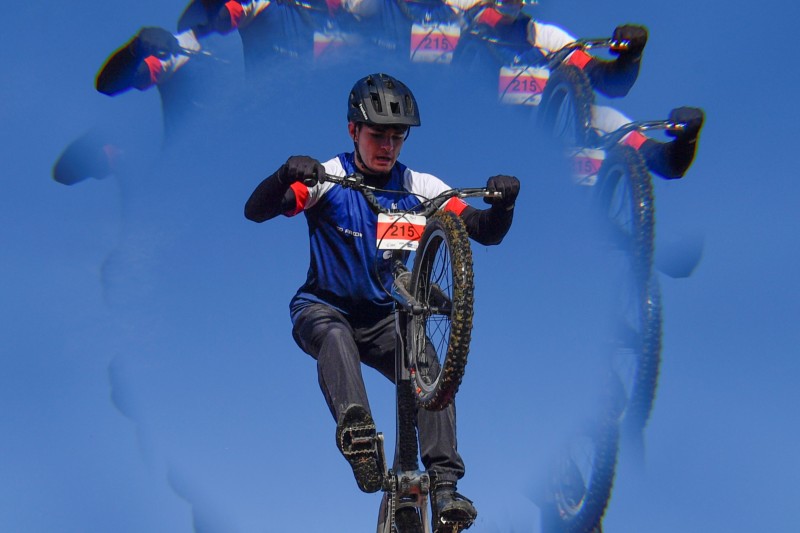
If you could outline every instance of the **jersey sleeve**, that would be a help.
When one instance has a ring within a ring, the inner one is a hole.
[[[615,131],[621,127],[631,122],[631,119],[618,110],[608,106],[600,106],[594,105],[592,108],[592,128],[602,135]],[[637,149],[648,139],[643,133],[634,130],[623,138],[623,143]]]
[[[566,31],[556,25],[543,23],[532,19],[528,29],[528,40],[534,46],[541,49],[547,53],[554,52],[575,41],[576,39]]]
[[[188,52],[185,54],[173,54],[168,56],[163,59],[155,56],[148,56],[143,60],[149,69],[150,75],[150,80],[152,85],[158,85],[167,81],[182,67],[190,60],[190,53],[195,53],[200,51],[201,47],[193,31],[189,30],[175,35],[181,47]]]
[[[259,14],[271,4],[271,0],[255,0],[239,2],[239,1],[232,0],[224,4],[230,14],[232,28],[240,28],[245,27],[251,23]]]
[[[431,174],[417,172],[410,169],[406,168],[404,176],[404,188],[414,195],[423,202],[435,197],[451,188],[439,178]],[[463,200],[456,198],[452,198],[442,206],[442,209],[453,211],[458,215],[468,206]]]

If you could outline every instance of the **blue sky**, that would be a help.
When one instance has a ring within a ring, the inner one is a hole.
[[[188,138],[171,152],[152,151],[136,180],[93,180],[68,188],[51,180],[51,167],[67,143],[96,124],[112,124],[141,140],[157,137],[161,112],[155,90],[109,98],[93,91],[94,75],[107,56],[145,24],[172,27],[184,5],[149,1],[19,5],[0,55],[9,69],[0,90],[2,117],[2,288],[0,363],[0,530],[17,532],[176,532],[371,531],[379,497],[360,493],[333,443],[333,425],[317,385],[313,361],[296,347],[290,336],[288,301],[305,276],[307,253],[304,221],[283,219],[256,226],[242,218],[242,205],[255,185],[294,152],[325,159],[347,148],[343,101],[354,77],[327,77],[321,94],[289,109],[260,109],[257,98],[248,101],[254,112]],[[604,2],[545,0],[531,12],[580,36],[607,36],[618,23],[639,22],[651,29],[641,75],[630,95],[615,105],[636,119],[662,118],[676,105],[702,106],[708,115],[695,164],[682,182],[656,182],[658,241],[702,236],[705,254],[691,278],[661,277],[664,305],[663,363],[655,409],[646,433],[647,471],[642,479],[619,475],[605,524],[608,532],[796,531],[800,525],[797,497],[799,429],[797,421],[798,315],[797,171],[793,156],[800,115],[793,93],[800,79],[790,61],[791,12],[785,2]],[[468,467],[460,489],[476,502],[481,516],[473,532],[538,532],[537,509],[526,496],[551,451],[591,398],[592,366],[604,328],[607,271],[592,247],[591,223],[570,189],[540,151],[523,149],[526,132],[479,120],[462,128],[449,109],[422,102],[423,127],[413,133],[400,158],[411,167],[436,173],[453,185],[477,185],[496,172],[514,173],[524,182],[514,226],[501,247],[474,247],[477,286],[476,321],[470,363],[458,400],[460,448]],[[379,427],[392,434],[392,388],[369,371],[365,376]]]

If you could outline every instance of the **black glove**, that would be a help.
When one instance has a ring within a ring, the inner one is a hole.
[[[201,2],[204,7],[206,11],[209,15],[214,15],[226,4],[228,0],[201,0]]]
[[[684,124],[683,129],[670,129],[665,132],[668,135],[684,141],[690,142],[696,139],[703,124],[704,120],[704,113],[701,109],[692,107],[680,107],[672,110],[669,115],[669,121]]]
[[[183,53],[183,50],[175,36],[168,31],[158,27],[144,27],[138,33],[131,43],[131,52],[134,56],[142,59],[151,55],[161,58],[165,58],[171,55],[177,55]]]
[[[315,185],[324,179],[325,174],[325,170],[322,164],[317,160],[307,156],[291,156],[281,168],[279,172],[279,180],[285,185],[290,185],[293,183],[301,181],[309,187]]]
[[[611,38],[616,41],[628,41],[628,46],[623,49],[619,49],[612,47],[610,53],[617,55],[622,59],[635,59],[641,56],[646,44],[648,37],[648,32],[646,27],[638,25],[628,24],[616,27]]]
[[[488,179],[486,188],[490,191],[497,191],[502,194],[502,198],[494,198],[488,197],[484,198],[485,202],[493,205],[497,205],[508,208],[513,206],[518,195],[520,186],[519,180],[515,176],[501,175],[497,175]]]
[[[207,24],[198,30],[206,33],[216,32],[222,34],[226,34],[232,30],[232,23],[230,11],[225,7],[227,0],[201,0],[207,15]]]

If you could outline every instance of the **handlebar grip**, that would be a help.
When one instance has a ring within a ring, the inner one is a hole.
[[[616,51],[624,51],[629,49],[630,45],[630,41],[626,40],[612,40],[609,44],[609,49]]]

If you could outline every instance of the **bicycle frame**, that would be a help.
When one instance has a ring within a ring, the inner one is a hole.
[[[396,315],[395,373],[397,438],[395,464],[394,468],[389,468],[384,449],[384,438],[382,433],[377,433],[375,445],[380,468],[384,473],[382,490],[384,494],[379,513],[377,533],[402,533],[396,521],[397,512],[404,508],[413,508],[420,519],[423,533],[431,533],[431,522],[428,510],[428,501],[432,483],[430,475],[420,469],[418,461],[418,439],[415,419],[418,402],[413,384],[414,377],[408,352],[406,333],[413,318],[431,312],[432,307],[416,299],[409,289],[409,282],[412,274],[403,260],[401,250],[394,250],[392,256],[392,273],[394,279],[391,294],[395,302]],[[341,177],[326,174],[321,181],[328,181],[359,191],[364,197],[374,212],[393,215],[404,215],[413,214],[428,217],[438,210],[449,198],[486,197],[500,198],[502,194],[481,188],[451,189],[432,199],[426,199],[421,203],[422,209],[411,212],[393,212],[380,206],[374,194],[378,188],[365,184],[363,175],[356,173]],[[457,533],[464,524],[452,524],[452,532]]]

